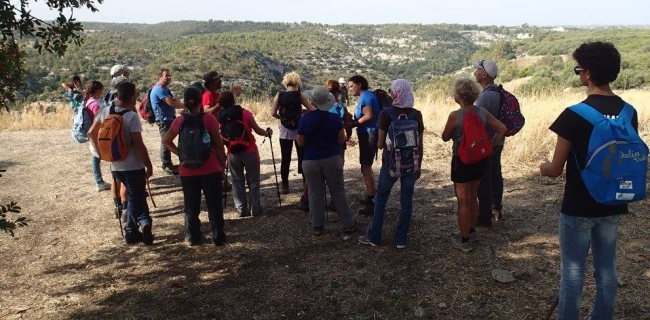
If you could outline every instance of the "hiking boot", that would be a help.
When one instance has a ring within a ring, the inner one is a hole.
[[[299,202],[296,204],[296,208],[301,210],[305,212],[309,212],[309,204],[308,200],[306,200],[302,197],[301,197]]]
[[[163,166],[162,168],[164,172],[170,174],[174,175],[178,175],[179,174],[178,170],[178,166],[176,165],[166,165],[168,166]]]
[[[222,246],[226,244],[227,242],[227,238],[224,233],[224,235],[223,236],[219,236],[215,239],[212,239],[213,244],[216,246]]]
[[[369,235],[368,234],[364,234],[364,235],[358,237],[358,242],[361,244],[365,245],[369,245],[377,247],[378,245],[374,243],[369,239]]]
[[[102,182],[96,185],[96,188],[97,192],[105,191],[106,190],[110,190],[111,186],[111,184],[103,181]]]
[[[136,231],[130,234],[126,234],[124,238],[126,243],[127,244],[132,245],[130,244],[135,244],[141,241],[142,241],[142,235],[140,232]]]
[[[462,238],[458,237],[454,237],[452,241],[452,246],[455,248],[467,253],[471,252],[473,249],[470,243],[468,242],[462,242]]]
[[[477,232],[471,232],[469,235],[469,241],[470,243],[474,243],[478,241],[479,240],[477,237]],[[453,237],[460,238],[461,236],[459,232],[453,232],[452,235]]]
[[[347,234],[355,232],[357,230],[358,224],[356,220],[352,226],[348,227],[346,227],[342,228],[342,232]]]
[[[150,224],[148,224],[142,227],[142,242],[146,245],[151,245],[153,242],[152,225]]]
[[[372,216],[374,213],[374,202],[370,202],[365,204],[364,205],[359,211],[359,214],[366,216]]]
[[[319,236],[323,234],[324,232],[324,228],[323,226],[319,226],[317,227],[313,227],[314,231],[314,235],[317,236]]]

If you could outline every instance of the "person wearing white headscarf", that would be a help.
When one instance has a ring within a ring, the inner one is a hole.
[[[400,213],[396,230],[395,243],[398,249],[406,248],[408,231],[412,214],[412,200],[415,182],[419,179],[421,172],[420,168],[423,152],[422,136],[424,128],[422,113],[414,108],[414,98],[411,87],[408,81],[404,79],[397,79],[392,82],[391,87],[392,106],[381,111],[378,121],[378,148],[383,149],[382,158],[382,164],[378,178],[373,219],[372,223],[366,234],[359,237],[358,241],[362,244],[377,246],[382,244],[382,230],[386,204],[394,184],[399,178],[401,187],[400,198]],[[418,126],[417,149],[419,160],[410,173],[403,173],[398,177],[392,177],[390,170],[391,149],[389,145],[385,148],[387,144],[387,135],[391,127],[392,122],[399,118],[405,118],[417,121]]]

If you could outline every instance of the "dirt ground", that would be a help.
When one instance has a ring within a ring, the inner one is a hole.
[[[282,207],[278,206],[269,143],[258,138],[262,162],[262,200],[264,216],[252,218],[237,218],[230,197],[225,213],[229,244],[220,248],[208,244],[190,248],[184,243],[182,195],[179,178],[162,173],[158,156],[159,138],[157,128],[146,125],[144,135],[155,170],[151,185],[158,208],[152,208],[155,239],[153,246],[123,244],[109,192],[95,192],[87,146],[73,143],[67,130],[1,132],[0,167],[8,170],[0,179],[0,203],[16,200],[31,221],[28,227],[18,229],[15,238],[0,234],[0,319],[418,319],[543,319],[558,293],[559,269],[557,222],[564,181],[539,177],[535,164],[505,163],[505,221],[492,228],[481,228],[474,252],[466,254],[452,248],[450,234],[457,229],[454,194],[449,175],[449,147],[433,134],[427,134],[424,170],[415,190],[413,219],[406,250],[396,250],[393,239],[399,206],[399,185],[395,186],[388,204],[383,247],[365,247],[355,241],[371,220],[358,215],[357,219],[363,226],[355,235],[344,235],[338,223],[327,223],[325,235],[314,237],[307,214],[294,208],[299,196],[300,180],[292,166],[291,181],[292,194],[282,196]],[[650,231],[648,201],[630,206],[632,213],[623,218],[619,234],[618,273],[622,282],[617,298],[615,319],[650,319]],[[364,191],[357,161],[357,148],[348,149],[345,171],[346,185],[352,208],[356,211]],[[582,312],[587,315],[596,290],[588,268]],[[504,284],[492,279],[493,268],[514,272],[515,282]],[[202,214],[204,236],[208,236],[207,214]],[[273,144],[279,171],[279,146],[276,139]],[[105,179],[109,179],[108,165],[102,164]]]

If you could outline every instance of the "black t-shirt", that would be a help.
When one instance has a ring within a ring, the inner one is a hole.
[[[566,108],[549,128],[561,137],[571,142],[572,150],[568,155],[566,169],[566,179],[561,212],[567,215],[585,217],[600,217],[628,213],[627,205],[608,206],[597,203],[589,193],[580,175],[576,160],[579,164],[580,168],[584,168],[590,136],[593,130],[593,125],[576,113]],[[625,103],[619,96],[589,95],[583,102],[591,106],[604,115],[614,117],[619,115]],[[638,127],[638,117],[635,109],[631,124],[636,130]]]
[[[415,119],[418,123],[418,131],[421,136],[425,128],[424,127],[422,113],[418,110],[411,108],[404,108],[390,107],[395,111],[398,116],[402,114],[408,114],[409,110],[415,110]],[[392,121],[390,117],[387,113],[382,110],[379,115],[377,125],[378,129],[385,131],[388,131],[389,126]]]

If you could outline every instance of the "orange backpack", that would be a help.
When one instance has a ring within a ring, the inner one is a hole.
[[[115,162],[124,161],[128,155],[130,149],[130,145],[127,141],[123,128],[123,115],[132,110],[126,110],[118,112],[115,111],[115,107],[111,106],[109,114],[100,126],[98,137],[98,151],[100,159],[109,162]]]

